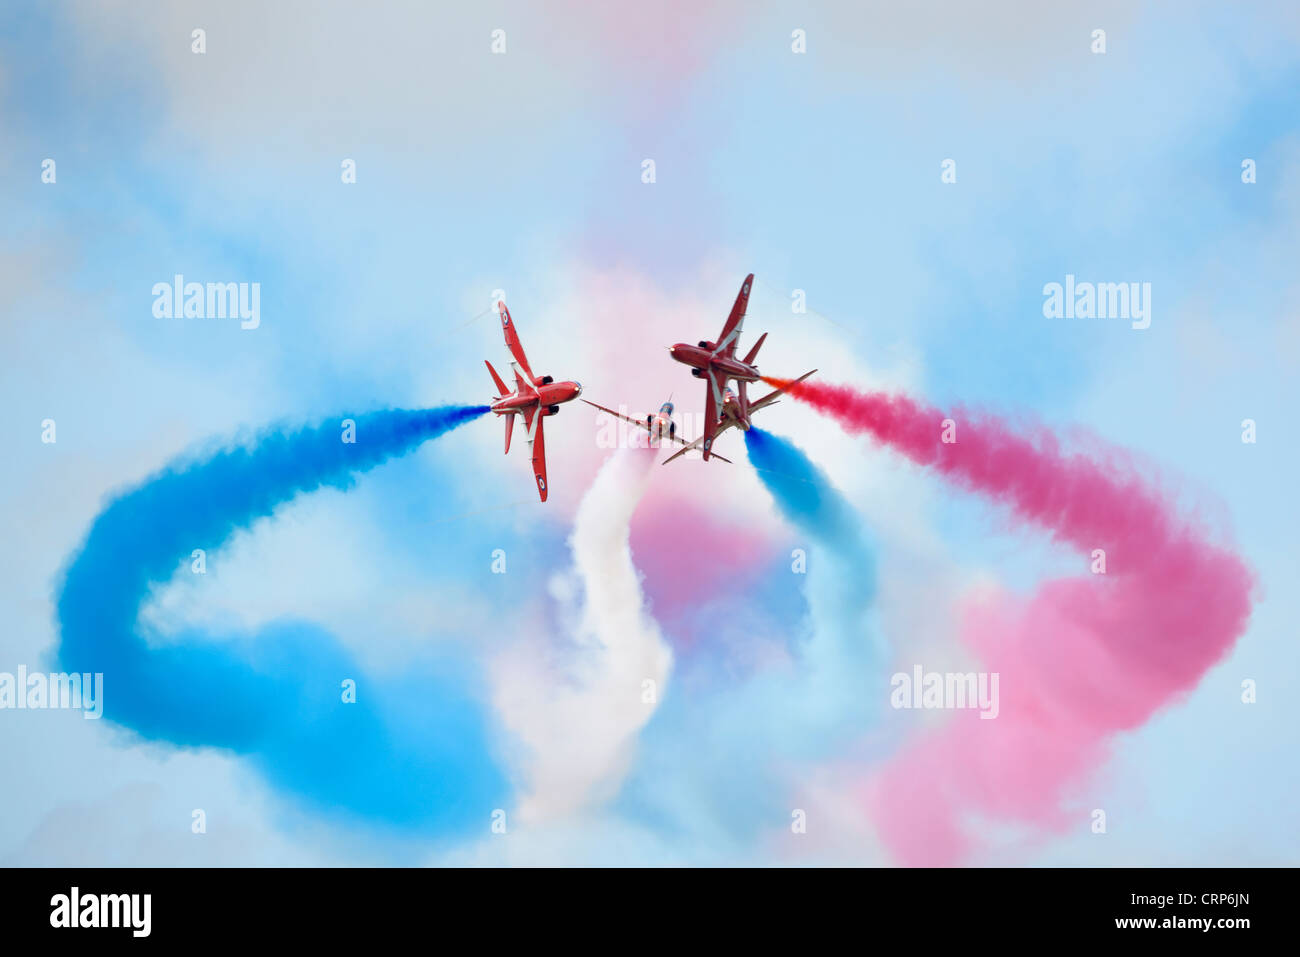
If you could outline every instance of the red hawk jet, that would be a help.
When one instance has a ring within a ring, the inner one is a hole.
[[[724,423],[732,419],[745,430],[749,430],[751,409],[746,390],[747,384],[760,378],[759,370],[753,364],[767,334],[761,335],[742,361],[735,356],[753,280],[753,274],[749,274],[744,281],[717,342],[701,341],[695,346],[680,342],[669,349],[675,360],[691,367],[691,375],[706,380],[705,432],[700,439],[704,461],[710,459],[713,442]],[[738,386],[734,394],[728,390],[728,380],[735,380]],[[731,412],[724,416],[724,408],[730,402]]]
[[[556,382],[548,375],[536,378],[532,372],[507,308],[503,302],[497,302],[506,344],[512,356],[511,366],[515,376],[515,389],[510,391],[490,363],[484,360],[499,394],[490,404],[491,411],[505,417],[505,454],[509,453],[515,416],[520,415],[524,420],[527,440],[531,448],[533,469],[541,501],[546,502],[548,494],[543,422],[544,418],[558,414],[560,404],[570,401],[580,395],[583,387],[575,381]]]
[[[714,439],[730,428],[750,429],[752,422],[741,417],[738,396],[726,387],[723,391],[724,398],[721,417],[712,431]],[[749,404],[750,415],[777,402],[779,396],[793,386],[811,376],[816,370],[812,370],[795,380],[791,381]],[[704,435],[666,459],[663,464],[670,462],[691,449],[699,447],[704,440]],[[714,453],[714,457],[728,461],[720,455]]]
[[[691,448],[698,447],[699,442],[688,443],[676,436],[676,424],[672,418],[674,406],[671,401],[664,402],[657,414],[647,414],[644,419],[638,419],[599,405],[584,399],[582,401],[610,415],[614,416],[648,432],[651,446],[657,448],[665,441],[674,442],[685,447],[676,454],[681,454]],[[719,460],[730,462],[726,457],[714,454]]]

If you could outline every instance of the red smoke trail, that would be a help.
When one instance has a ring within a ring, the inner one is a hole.
[[[1246,627],[1251,608],[1252,572],[1235,553],[1210,541],[1205,530],[1179,517],[1161,494],[1137,477],[1123,452],[1098,445],[1090,455],[1063,452],[1055,436],[1042,427],[1024,436],[992,416],[960,414],[949,417],[905,397],[802,382],[790,394],[836,419],[850,433],[865,433],[969,490],[1005,505],[1017,518],[1090,555],[1104,548],[1107,572],[1049,581],[1027,598],[1000,591],[973,604],[964,617],[962,638],[989,671],[1000,673],[1000,713],[995,720],[981,720],[973,709],[959,712],[886,763],[868,787],[868,804],[886,843],[904,864],[955,864],[972,849],[974,820],[1023,822],[1051,828],[1088,826],[1087,809],[1068,819],[1060,802],[1105,756],[1106,740],[1114,733],[1139,726],[1158,709],[1194,687],[1204,672],[1221,658]],[[946,418],[952,418],[951,442],[943,442]]]

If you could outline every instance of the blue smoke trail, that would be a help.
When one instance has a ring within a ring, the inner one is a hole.
[[[106,505],[67,568],[57,606],[62,638],[57,657],[64,671],[104,673],[106,717],[146,738],[181,746],[226,748],[252,760],[272,784],[293,793],[320,812],[339,811],[354,818],[440,836],[483,821],[508,798],[504,776],[492,758],[493,730],[475,694],[476,674],[462,665],[443,661],[398,679],[366,677],[337,638],[309,624],[281,623],[231,641],[188,631],[151,645],[137,625],[138,612],[153,586],[168,581],[195,548],[216,549],[234,534],[295,497],[324,487],[349,488],[357,475],[487,412],[488,408],[451,406],[424,410],[384,410],[355,417],[355,442],[344,442],[341,423],[264,432],[250,446],[225,449],[200,460],[178,461]],[[342,681],[356,680],[356,702],[343,703]]]
[[[827,476],[794,443],[756,427],[744,432],[749,459],[785,517],[802,531],[834,552],[837,560],[857,562],[859,572],[855,590],[866,604],[875,596],[875,565],[874,556],[856,511],[833,486]]]
[[[784,516],[809,539],[807,595],[815,629],[802,654],[812,679],[820,685],[827,702],[838,701],[838,708],[863,697],[863,688],[879,679],[885,656],[883,643],[869,616],[876,593],[876,565],[874,548],[857,512],[825,475],[796,444],[756,427],[744,432],[749,459]]]
[[[749,458],[785,518],[803,535],[807,553],[807,578],[800,581],[809,612],[808,633],[792,647],[795,669],[765,668],[738,685],[731,673],[706,659],[696,659],[696,666],[717,671],[677,674],[677,687],[694,685],[693,694],[669,694],[642,737],[637,766],[621,794],[618,808],[626,815],[662,829],[676,825],[685,841],[707,847],[730,839],[735,855],[752,853],[755,835],[787,815],[799,778],[791,769],[839,757],[851,750],[860,755],[879,726],[889,692],[885,647],[872,617],[876,570],[875,547],[855,510],[825,475],[794,443],[754,427],[744,434]],[[754,592],[788,589],[793,570],[783,560],[764,581],[754,583]],[[680,741],[691,740],[694,746],[683,751]]]

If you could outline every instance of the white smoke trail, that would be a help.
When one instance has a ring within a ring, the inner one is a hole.
[[[646,607],[640,579],[629,548],[629,522],[650,481],[656,450],[618,449],[604,464],[580,504],[569,541],[573,559],[572,569],[552,580],[551,591],[565,614],[567,635],[557,644],[526,637],[497,660],[494,667],[495,703],[505,722],[528,749],[521,759],[525,777],[518,814],[525,821],[558,817],[613,797],[630,763],[639,731],[648,722],[663,695],[672,663],[671,650]]]

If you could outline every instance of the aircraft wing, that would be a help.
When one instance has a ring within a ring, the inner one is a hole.
[[[707,375],[705,421],[704,432],[701,438],[703,442],[703,457],[706,462],[710,458],[713,441],[718,432],[719,418],[719,411],[722,404],[720,389],[711,369]]]
[[[647,432],[653,431],[650,425],[643,419],[639,420],[599,405],[583,398],[581,401],[617,418],[621,419]],[[677,435],[663,435],[660,439],[671,441],[686,447],[688,443]]]
[[[803,381],[816,372],[818,370],[815,369],[808,372],[784,386],[780,387],[749,404],[750,413],[766,407],[776,402],[781,394],[787,391],[790,387]]]
[[[532,462],[541,502],[547,501],[547,475],[545,455],[544,429],[543,422],[545,417],[541,406],[536,406],[523,412],[525,419],[526,437],[532,452]]]
[[[531,383],[535,378],[532,372],[507,307],[502,301],[498,301],[498,309],[504,333],[505,343],[513,358],[523,370],[526,375],[527,380]]]
[[[690,450],[700,448],[704,439],[704,435],[687,444],[680,439],[676,440],[683,443],[684,447],[665,459],[662,464],[666,464],[683,455]],[[715,438],[724,432],[729,428],[734,427],[733,423],[729,422],[719,425],[715,433]],[[716,453],[711,453],[711,457],[732,464],[730,459]]]
[[[733,357],[742,328],[753,279],[753,274],[748,274],[737,296],[727,320],[717,341],[715,353],[729,357]]]
[[[621,419],[644,430],[650,431],[650,427],[645,420],[639,420],[632,417],[615,411],[584,399],[581,401],[617,418]]]
[[[535,395],[538,392],[536,384],[532,379],[531,375],[526,375],[524,370],[520,366],[518,362],[512,361],[511,366],[515,376],[516,390],[520,394],[530,392]]]

